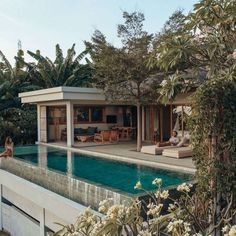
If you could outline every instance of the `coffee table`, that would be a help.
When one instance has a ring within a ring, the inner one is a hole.
[[[81,135],[79,136],[79,135],[75,137],[79,140],[77,141],[85,142],[89,141],[93,141],[94,137],[94,135]]]

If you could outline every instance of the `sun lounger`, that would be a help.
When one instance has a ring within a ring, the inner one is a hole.
[[[171,146],[157,147],[157,145],[147,145],[149,146],[144,146],[141,148],[141,152],[143,153],[155,155],[161,155],[164,149],[169,149],[176,148],[176,146]]]
[[[178,147],[180,148],[165,149],[163,150],[162,155],[167,157],[180,158],[191,157],[192,155],[192,148],[190,147]]]

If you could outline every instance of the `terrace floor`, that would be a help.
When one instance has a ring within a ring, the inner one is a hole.
[[[75,152],[78,152],[84,154],[102,157],[114,160],[122,161],[132,163],[154,167],[159,168],[169,169],[184,172],[188,172],[193,173],[195,172],[195,168],[191,157],[189,158],[178,159],[167,157],[160,155],[152,155],[139,152],[136,151],[136,142],[129,141],[129,142],[125,141],[125,142],[114,143],[102,144],[91,142],[79,143],[77,142],[72,148],[68,148],[65,142],[56,142],[44,144],[45,145],[61,148]],[[149,143],[145,145],[150,145]]]

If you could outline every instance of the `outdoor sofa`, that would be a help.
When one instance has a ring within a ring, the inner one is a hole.
[[[93,137],[95,133],[99,132],[97,127],[89,127],[87,128],[75,128],[74,131],[74,137],[75,139],[79,139],[79,141],[81,141],[81,137],[83,137],[82,139],[86,141],[86,137]],[[66,139],[67,135],[67,130],[66,127],[63,131],[62,129],[61,135],[61,139],[64,140]]]

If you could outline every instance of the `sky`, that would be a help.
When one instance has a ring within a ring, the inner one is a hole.
[[[0,0],[0,49],[12,64],[18,48],[18,41],[21,40],[22,48],[26,53],[27,50],[36,51],[38,48],[44,56],[45,55],[52,59],[55,59],[55,46],[58,42],[65,52],[74,42],[76,45],[76,51],[79,53],[84,50],[84,40],[89,40],[95,29],[99,30],[106,35],[108,41],[116,45],[120,44],[117,35],[117,25],[123,23],[122,16],[123,11],[133,12],[134,11],[140,11],[144,13],[146,19],[144,24],[146,32],[155,33],[160,31],[163,25],[172,13],[177,9],[182,8],[186,13],[192,10],[194,4],[198,0]],[[29,56],[25,55],[26,60],[30,60]]]

